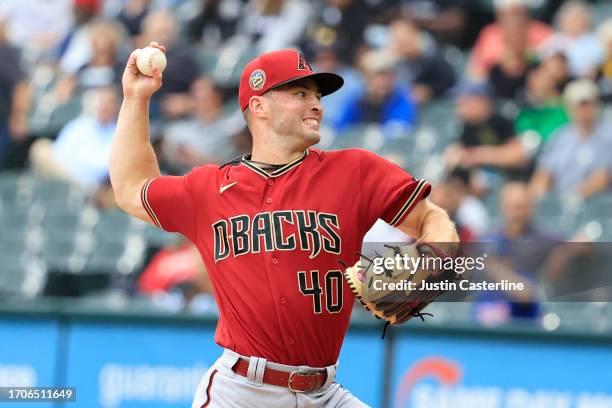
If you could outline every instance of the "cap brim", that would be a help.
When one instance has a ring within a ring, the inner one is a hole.
[[[306,79],[312,79],[318,86],[322,96],[328,95],[336,91],[342,87],[345,82],[341,76],[334,73],[324,72],[316,73],[308,75],[292,78],[275,85],[269,89],[274,89],[294,82]]]

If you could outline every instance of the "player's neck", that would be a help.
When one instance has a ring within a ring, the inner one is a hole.
[[[271,149],[264,147],[253,146],[251,157],[251,160],[274,165],[281,165],[289,163],[299,158],[303,155],[306,148],[302,147],[290,149],[277,148]]]

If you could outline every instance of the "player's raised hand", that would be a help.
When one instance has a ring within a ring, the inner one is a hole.
[[[135,98],[148,99],[162,86],[162,72],[158,67],[154,66],[152,68],[152,76],[145,75],[140,72],[137,65],[137,59],[142,51],[141,49],[136,49],[131,53],[124,71],[122,79],[123,92],[125,98]],[[155,42],[153,42],[148,46],[157,48],[164,52],[165,52],[165,47]]]

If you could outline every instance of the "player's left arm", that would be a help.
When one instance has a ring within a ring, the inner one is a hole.
[[[418,238],[419,241],[426,242],[437,242],[450,243],[459,242],[459,238],[454,224],[450,219],[446,211],[433,203],[427,199],[423,199],[411,210],[402,223],[396,227],[411,237]]]

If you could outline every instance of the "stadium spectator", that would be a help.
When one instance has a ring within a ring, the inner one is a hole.
[[[470,171],[459,167],[452,170],[432,191],[430,198],[434,203],[446,210],[451,218],[455,223],[461,242],[469,242],[474,241],[488,231],[490,227],[490,221],[487,209],[477,197],[471,194],[470,185]]]
[[[145,18],[152,9],[152,0],[126,0],[116,16],[116,18],[125,28],[131,37],[136,37],[141,34],[142,25]]]
[[[511,282],[523,282],[526,290],[501,293],[477,293],[477,301],[474,305],[476,320],[486,325],[502,324],[511,318],[536,318],[539,313],[536,290],[533,285],[538,272],[554,251],[559,241],[556,237],[541,230],[534,225],[533,218],[534,205],[527,185],[522,182],[513,181],[505,184],[500,192],[500,206],[503,222],[500,229],[483,238],[487,255],[486,264],[487,280],[497,282],[505,279]]]
[[[189,116],[183,120],[169,123],[164,130],[164,134],[162,142],[162,153],[161,157],[165,166],[172,174],[183,174],[194,167],[208,163],[222,163],[242,152],[237,152],[232,142],[232,138],[244,128],[241,112],[237,109],[233,112],[225,112],[222,93],[211,80],[205,77],[201,77],[193,83],[191,91],[191,99]]]
[[[360,54],[364,43],[364,31],[371,19],[371,11],[366,2],[355,0],[325,0],[320,11],[316,15],[315,20],[307,30],[303,45],[304,50],[309,54],[314,54],[313,49],[318,49],[322,47],[334,47],[338,52],[338,57],[343,64],[354,65],[356,57]]]
[[[453,168],[459,165],[470,168],[483,167],[514,169],[521,169],[528,163],[528,156],[527,152],[515,134],[513,123],[495,112],[488,87],[484,85],[465,83],[457,91],[456,109],[463,126],[459,139],[447,147],[445,154],[445,160],[448,168]]]
[[[141,48],[147,46],[150,42],[154,41],[165,45],[168,64],[164,72],[163,83],[161,88],[151,102],[151,118],[156,119],[178,119],[188,114],[190,97],[189,92],[192,84],[200,75],[200,67],[193,54],[193,50],[188,46],[180,42],[178,38],[178,28],[175,16],[169,11],[161,9],[150,12],[143,21],[142,34],[135,39],[136,46]]]
[[[546,241],[559,241],[560,237],[556,236],[552,233],[545,231],[536,225],[534,219],[534,201],[527,183],[519,181],[509,181],[504,184],[500,192],[500,198],[499,207],[502,218],[502,223],[497,230],[487,237],[486,242],[513,241],[525,241],[529,242]],[[530,256],[522,260],[522,262],[533,261]],[[532,270],[535,268],[526,268]]]
[[[602,99],[606,104],[612,102],[612,17],[601,24],[598,30],[598,35],[604,50],[604,56],[602,64],[599,67],[596,76]]]
[[[99,14],[101,10],[101,0],[75,0],[73,4],[73,24],[67,36],[63,38],[57,49],[57,56],[60,61],[61,70],[64,72],[72,73],[91,58],[92,52],[90,44],[91,43],[89,33],[87,29],[88,23],[95,19]]]
[[[72,18],[71,9],[74,0],[3,0],[0,4],[0,16],[6,23],[6,36],[9,43],[24,49],[29,49],[45,56],[50,57],[53,51],[70,31],[73,22]]]
[[[246,44],[248,49],[259,53],[298,46],[312,15],[312,5],[304,0],[250,0],[242,9],[242,14],[237,25],[236,40]]]
[[[549,75],[543,67],[539,67],[530,72],[527,78],[526,99],[517,116],[514,122],[515,128],[518,134],[529,138],[533,135],[537,138],[534,142],[534,149],[546,144],[555,131],[569,122],[569,119],[559,91],[556,86],[553,76]]]
[[[8,156],[14,146],[26,142],[28,127],[28,116],[30,101],[30,87],[25,73],[22,69],[20,49],[7,43],[5,23],[0,16],[0,169],[4,168],[8,161]]]
[[[551,188],[562,195],[570,195],[586,198],[608,189],[612,164],[612,157],[610,153],[612,149],[612,123],[602,118],[600,114],[600,103],[598,89],[594,82],[584,79],[572,82],[566,87],[564,98],[571,120],[570,124],[558,130],[547,145],[537,162],[537,168],[531,182],[531,187],[535,196],[539,198],[544,196]]]
[[[525,97],[525,89],[527,76],[529,72],[533,67],[535,62],[527,47],[527,37],[524,35],[516,35],[508,38],[505,49],[500,57],[500,60],[491,68],[488,78],[488,82],[491,88],[493,97],[499,99],[511,100],[512,99],[519,100]]]
[[[73,74],[81,67],[91,60],[94,54],[91,42],[91,34],[89,30],[90,23],[96,19],[100,12],[101,8],[101,4],[100,0],[75,0],[73,8],[74,22],[68,34],[62,41],[57,50],[57,54],[59,61],[59,67],[61,72],[67,74]]]
[[[80,94],[89,89],[116,84],[119,84],[124,66],[119,50],[120,45],[125,41],[125,36],[121,26],[111,20],[100,20],[92,22],[86,27],[88,46],[91,50],[89,59],[73,73],[65,72],[56,85],[54,93],[56,101],[61,105],[65,103],[76,94]]]
[[[196,0],[197,10],[189,13],[191,17],[186,21],[186,36],[192,43],[200,45],[209,50],[216,50],[220,48],[226,40],[230,38],[235,33],[237,21],[240,16],[241,8],[242,4],[240,0]]]
[[[187,303],[198,294],[203,293],[211,295],[213,291],[210,279],[196,247],[186,239],[182,238],[176,242],[163,248],[155,254],[151,261],[145,268],[138,281],[138,288],[141,293],[153,295],[179,288]]]
[[[596,35],[592,32],[591,11],[588,5],[582,1],[570,1],[563,4],[558,13],[556,19],[556,25],[557,31],[540,46],[539,53],[545,55],[549,55],[558,52],[562,52],[567,56],[571,76],[577,77],[593,77],[597,68],[601,61],[603,52],[602,47]]]
[[[398,83],[410,85],[413,99],[420,104],[426,103],[433,99],[443,96],[447,90],[455,84],[456,76],[453,68],[434,47],[427,47],[424,38],[415,24],[407,20],[401,19],[393,21],[390,25],[390,50],[396,59],[396,72]]]
[[[399,0],[399,15],[414,22],[420,28],[432,33],[438,42],[445,44],[463,45],[468,18],[467,9],[469,5],[469,1],[465,0]]]
[[[340,118],[343,108],[349,100],[360,93],[364,86],[364,80],[360,72],[352,65],[343,63],[339,56],[338,50],[334,47],[321,47],[314,50],[315,53],[312,58],[308,58],[317,71],[324,72],[333,72],[342,76],[344,80],[343,86],[337,91],[325,97],[322,101],[324,109],[323,126],[332,127]]]
[[[107,179],[111,145],[116,126],[117,117],[119,110],[119,93],[115,87],[109,86],[95,89],[91,91],[91,101],[93,105],[93,114],[85,114],[69,122],[61,131],[56,140],[52,142],[48,139],[40,139],[33,144],[30,151],[30,161],[33,169],[39,174],[44,176],[69,180],[86,188],[93,190],[106,183]]]
[[[395,61],[392,55],[385,50],[372,50],[363,54],[360,60],[361,68],[366,80],[365,88],[361,94],[347,102],[343,108],[339,118],[335,125],[338,131],[342,131],[354,126],[374,123],[381,124],[389,130],[394,131],[398,128],[403,129],[409,129],[415,125],[417,113],[417,107],[405,91],[395,84]]]
[[[528,52],[534,52],[536,47],[543,43],[552,33],[552,29],[548,25],[531,19],[525,0],[495,0],[496,21],[485,27],[481,32],[473,49],[468,69],[471,80],[476,81],[482,81],[486,79],[491,68],[500,61],[507,49],[509,44],[519,43],[524,40]]]
[[[572,81],[573,79],[569,69],[569,64],[566,55],[562,52],[556,52],[542,59],[539,65],[546,71],[548,75],[552,77],[559,92],[562,93],[568,83]]]

